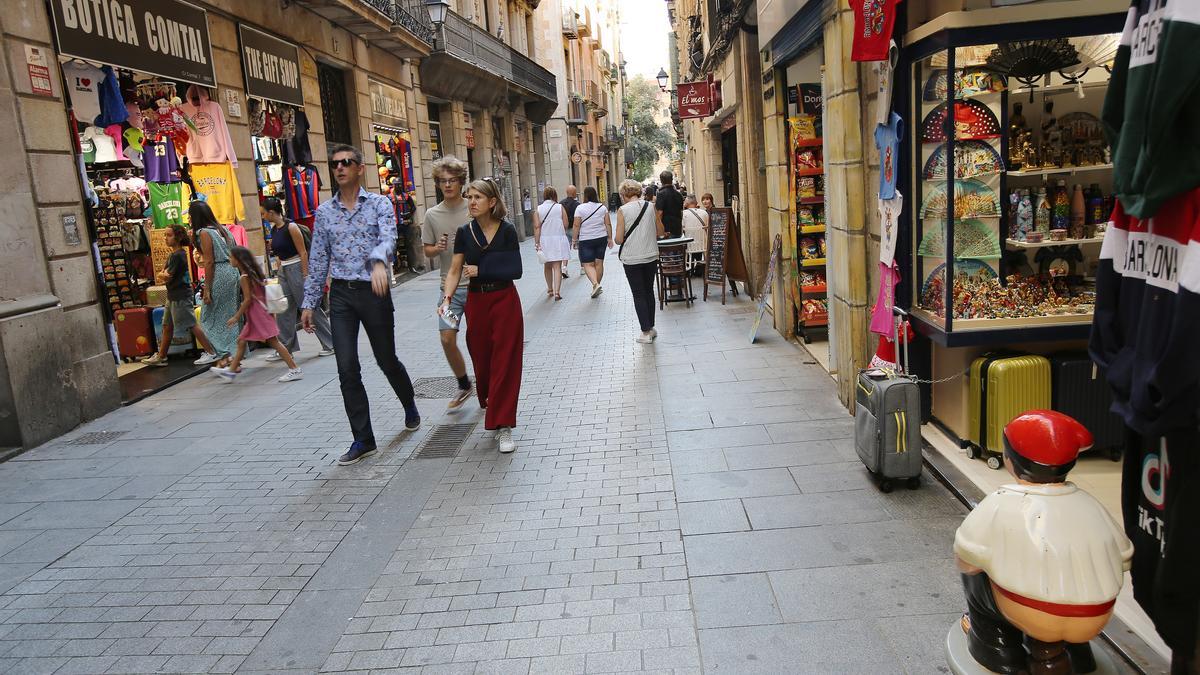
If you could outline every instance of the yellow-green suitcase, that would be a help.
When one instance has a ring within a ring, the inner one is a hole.
[[[988,354],[973,360],[970,370],[969,397],[969,457],[985,456],[989,468],[1000,469],[1002,465],[1003,441],[1003,427],[1020,414],[1033,409],[1049,409],[1051,405],[1051,372],[1049,359],[1034,355],[1014,355],[1010,354]]]

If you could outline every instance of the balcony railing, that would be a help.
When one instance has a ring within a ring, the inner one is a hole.
[[[587,122],[587,110],[584,101],[578,93],[572,95],[568,102],[566,118],[567,123],[571,125],[581,125]]]
[[[434,40],[434,28],[428,12],[421,0],[393,0],[393,19],[397,25],[407,30],[426,43],[432,44]],[[385,0],[373,0],[372,4],[385,2]]]
[[[546,100],[553,101],[557,99],[556,82],[553,74],[486,31],[474,25],[453,11],[448,11],[443,28],[443,39],[435,45],[434,53],[441,51],[491,74],[498,76]]]
[[[295,0],[339,27],[383,49],[403,58],[421,58],[428,54],[433,42],[434,28],[422,0]]]

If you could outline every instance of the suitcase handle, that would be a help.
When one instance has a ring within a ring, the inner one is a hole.
[[[900,367],[906,376],[912,376],[909,365],[909,357],[907,331],[905,331],[905,339],[901,347],[899,327],[908,319],[908,313],[904,310],[897,306],[893,306],[894,321],[893,322],[893,341],[897,348],[897,358],[902,360]]]

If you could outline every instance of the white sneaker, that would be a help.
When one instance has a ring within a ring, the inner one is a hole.
[[[656,329],[652,328],[648,333],[650,340],[653,341],[657,338],[657,333]]]
[[[240,374],[239,371],[234,371],[229,368],[213,367],[209,370],[214,373],[226,382],[231,382]]]
[[[269,362],[273,362],[280,361],[282,358],[278,352],[272,352],[265,357],[265,361]]]
[[[637,336],[634,340],[638,343],[645,344],[649,344],[653,342],[656,336],[653,330],[644,332]]]
[[[318,356],[322,357],[334,355],[336,351],[332,348],[328,348],[326,349],[322,349],[318,352]]]
[[[595,298],[599,296],[603,291],[603,289],[601,285],[598,284],[593,287],[590,298]]]
[[[198,366],[211,364],[219,360],[219,357],[214,353],[206,352],[193,362],[193,364]]]
[[[497,442],[497,446],[500,453],[506,454],[514,452],[516,448],[514,441],[512,439],[512,429],[505,427],[497,430],[495,434],[495,438]]]
[[[297,368],[290,370],[282,376],[277,379],[278,382],[289,382],[299,380],[303,378],[303,374],[301,369]]]

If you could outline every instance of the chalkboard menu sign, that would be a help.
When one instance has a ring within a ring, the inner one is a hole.
[[[709,223],[703,298],[707,301],[709,285],[715,285],[721,288],[722,305],[725,303],[726,284],[727,274],[726,268],[727,258],[726,254],[729,249],[728,241],[733,225],[733,210],[729,208],[714,208],[709,210]]]

